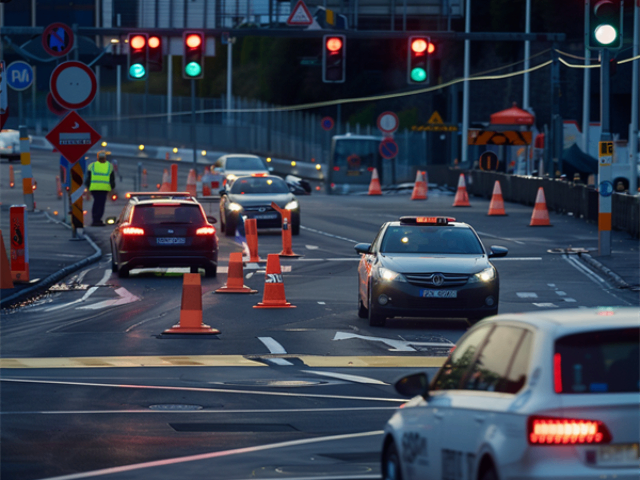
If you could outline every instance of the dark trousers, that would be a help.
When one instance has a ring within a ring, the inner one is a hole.
[[[91,195],[93,196],[92,215],[92,219],[93,223],[98,223],[102,221],[102,217],[104,213],[106,200],[109,192],[105,191],[91,191]]]

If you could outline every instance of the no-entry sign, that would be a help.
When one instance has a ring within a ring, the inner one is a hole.
[[[59,64],[53,71],[50,80],[50,90],[53,97],[59,105],[70,110],[75,110],[83,108],[89,105],[93,100],[97,91],[97,81],[94,73],[88,66],[81,62],[75,61],[69,61]]]
[[[394,132],[398,129],[399,125],[399,120],[397,115],[393,112],[387,111],[380,114],[377,120],[377,125],[380,130],[384,133],[389,134]]]

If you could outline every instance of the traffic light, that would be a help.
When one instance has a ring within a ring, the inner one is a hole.
[[[586,10],[585,14],[589,16],[589,25],[586,35],[585,43],[589,49],[618,49],[622,47],[623,19],[623,0],[586,0]]]
[[[163,52],[162,37],[155,35],[153,35],[148,38],[148,66],[150,72],[161,72],[163,69]]]
[[[202,79],[204,75],[205,37],[203,32],[193,31],[186,31],[183,35],[183,61],[182,76],[186,79]]]
[[[346,35],[323,35],[322,80],[325,83],[345,83],[346,51]]]
[[[129,52],[128,57],[128,75],[131,80],[143,80],[147,78],[148,70],[148,35],[145,33],[135,33],[128,35]]]
[[[408,39],[407,83],[412,84],[427,84],[429,81],[429,57],[435,50],[435,45],[431,43],[429,37],[423,37],[413,36]]]

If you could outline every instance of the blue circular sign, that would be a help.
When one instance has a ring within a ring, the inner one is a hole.
[[[19,60],[11,63],[6,70],[7,82],[10,87],[15,90],[20,91],[24,90],[30,87],[33,82],[34,75],[32,67],[26,62]]]
[[[601,196],[608,197],[612,195],[613,191],[613,185],[611,181],[602,181],[599,185],[599,192]]]
[[[322,128],[326,131],[329,131],[333,129],[334,125],[334,120],[330,117],[326,117],[322,118],[321,123]]]
[[[380,143],[379,147],[379,151],[382,157],[386,159],[391,159],[397,156],[399,148],[397,143],[391,138],[387,138]]]

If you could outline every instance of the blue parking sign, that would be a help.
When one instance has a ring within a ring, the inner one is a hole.
[[[11,63],[6,70],[7,82],[10,87],[15,90],[20,91],[27,89],[32,85],[34,76],[32,66],[26,62],[20,60]]]

